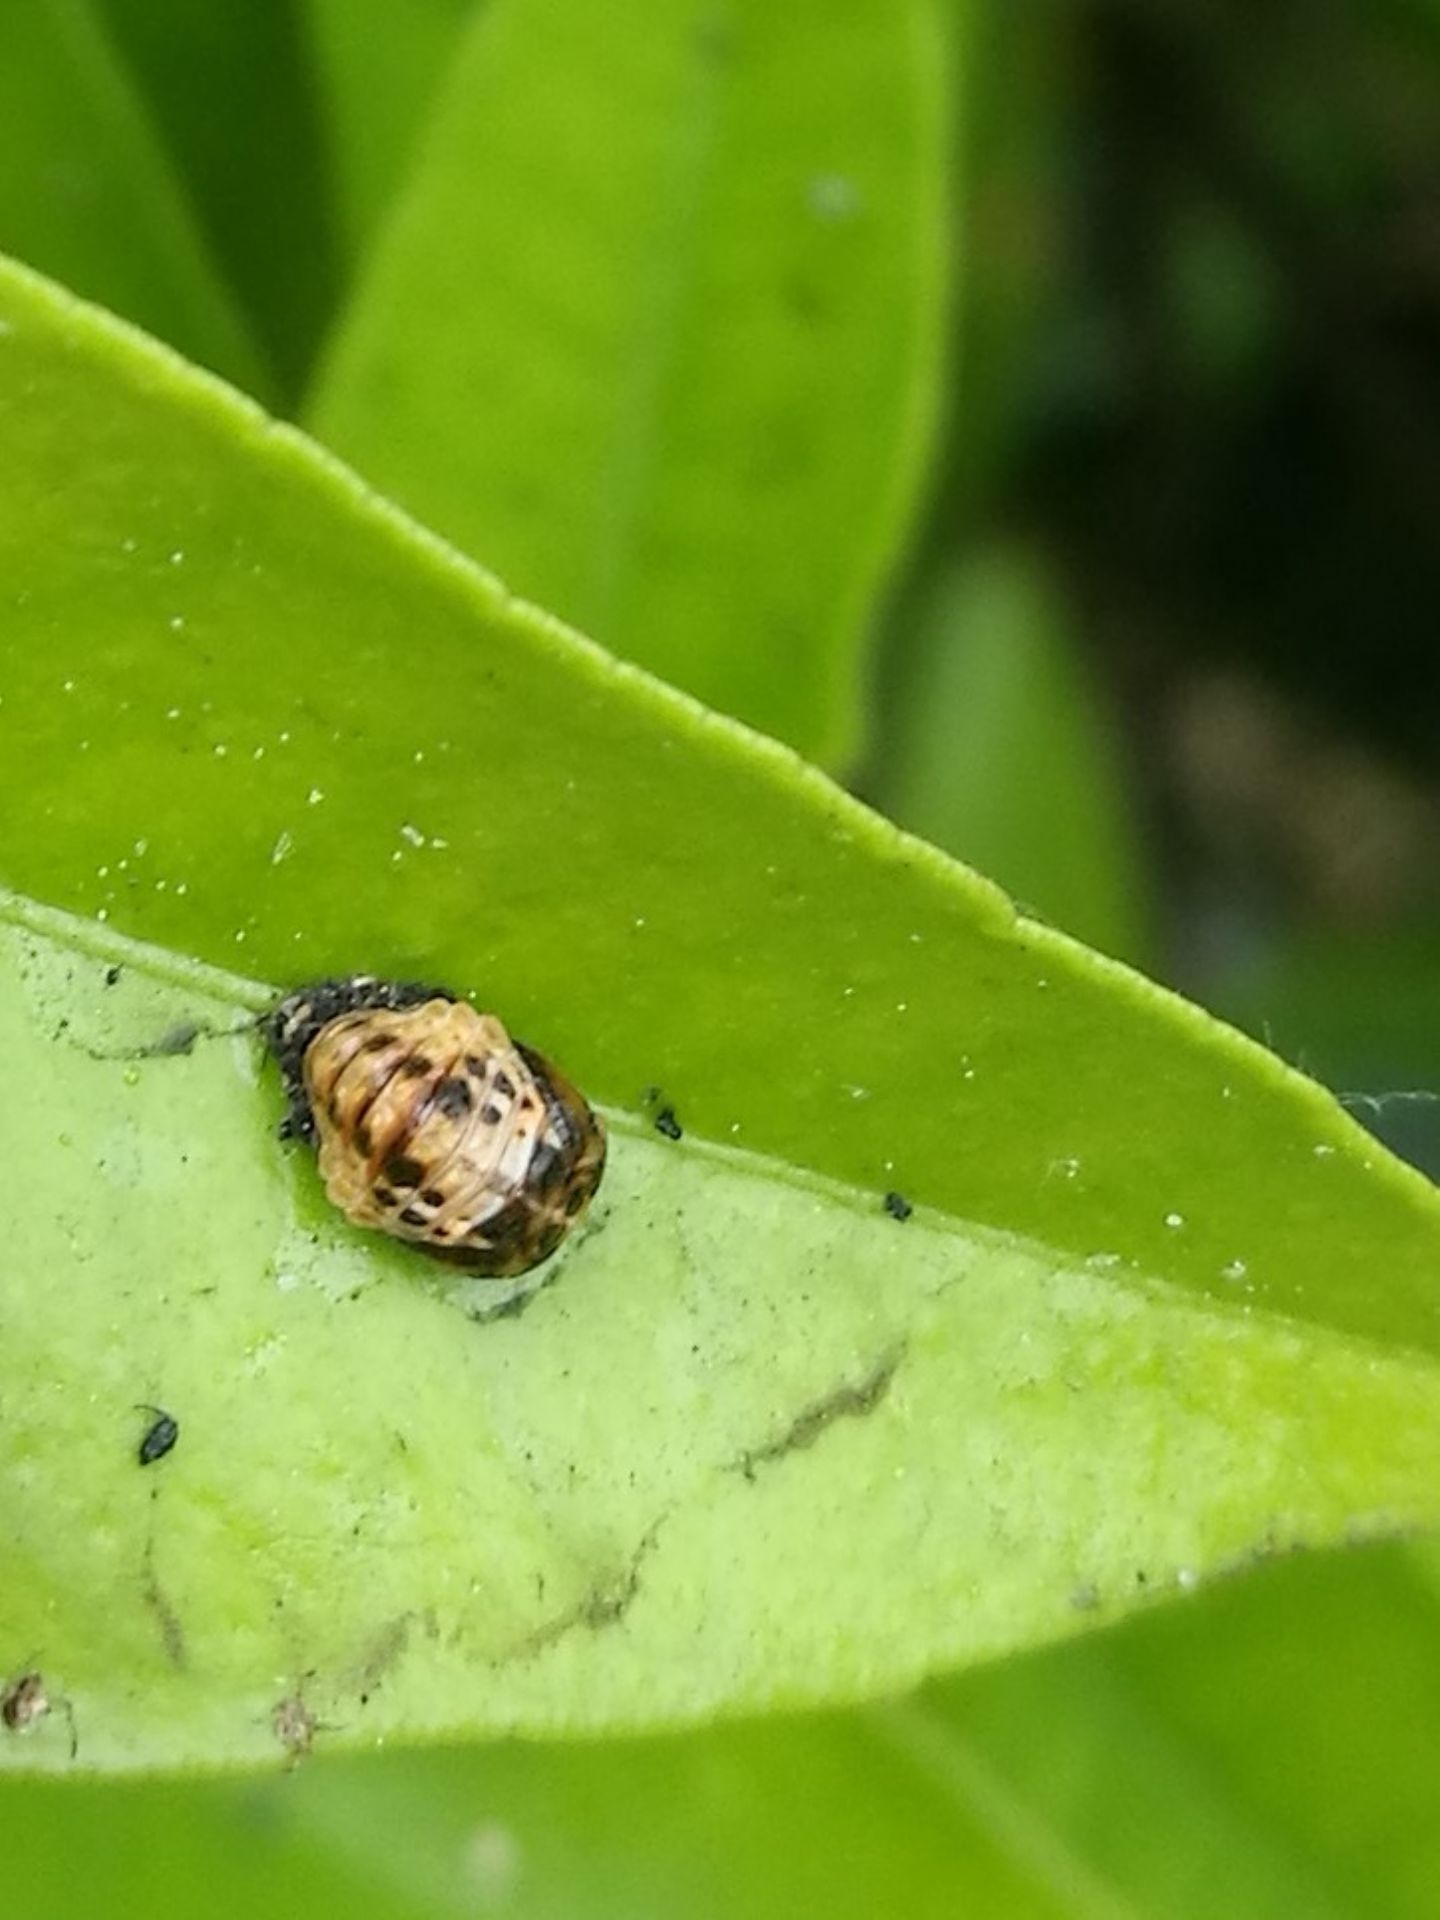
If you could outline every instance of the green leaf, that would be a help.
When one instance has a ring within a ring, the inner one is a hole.
[[[0,175],[0,245],[151,329],[189,355],[259,391],[259,364],[150,126],[88,0],[12,0],[6,11],[3,58],[0,62],[0,124],[6,129]]]
[[[1128,1626],[940,1684],[892,1706],[645,1739],[314,1759],[295,1776],[267,1783],[0,1784],[0,1819],[26,1839],[7,1870],[7,1899],[26,1920],[60,1920],[102,1906],[107,1920],[150,1920],[161,1894],[172,1911],[257,1920],[343,1911],[359,1920],[452,1920],[494,1909],[516,1916],[744,1919],[797,1915],[1166,1915],[1168,1920],[1272,1920],[1283,1913],[1429,1920],[1440,1884],[1440,1706],[1434,1552],[1396,1549],[1294,1559]],[[645,1808],[644,1846],[636,1846],[635,1808]]]
[[[1440,1619],[1434,1543],[1422,1547],[1306,1557],[1102,1636],[938,1686],[897,1712],[896,1737],[943,1766],[957,1752],[985,1772],[998,1799],[1021,1802],[1035,1827],[1143,1913],[1204,1920],[1217,1913],[1253,1920],[1289,1913],[1419,1920],[1434,1912],[1440,1881]]]
[[[72,1710],[85,1766],[247,1761],[282,1750],[271,1715],[299,1691],[334,1743],[471,1728],[617,1729],[790,1701],[854,1698],[1105,1618],[1265,1553],[1436,1518],[1436,1199],[1302,1079],[1182,1003],[1012,912],[996,890],[889,827],[786,754],[613,661],[502,591],[251,406],[14,268],[0,277],[0,775],[5,783],[0,882],[51,906],[8,903],[0,1007],[9,1084],[0,1142],[16,1194],[6,1254],[0,1484],[17,1568],[0,1593],[5,1672],[32,1661]],[[488,1290],[353,1232],[320,1201],[312,1169],[273,1140],[279,1094],[240,1018],[266,991],[195,963],[240,963],[274,984],[362,966],[471,988],[617,1110],[660,1085],[688,1130],[674,1143],[619,1110],[600,1216],[521,1318],[471,1324]],[[68,1720],[0,1740],[5,1763],[68,1764]],[[139,1467],[144,1401],[181,1420],[174,1454]],[[892,1185],[918,1204],[902,1225],[879,1202]]]
[[[359,254],[407,172],[428,107],[453,55],[462,25],[476,9],[475,0],[410,0],[400,9],[389,0],[302,0],[313,50],[318,88],[325,106],[338,217],[349,254]]]
[[[1062,606],[1033,556],[997,549],[937,573],[920,601],[893,687],[875,788],[877,801],[891,818],[990,873],[1036,913],[1109,952],[1132,957],[1142,948],[1140,862],[1104,716],[1082,672]]]
[[[492,0],[462,49],[424,151],[338,333],[309,417],[318,432],[375,480],[509,581],[625,655],[814,755],[836,760],[854,744],[862,645],[875,599],[906,528],[935,409],[945,250],[942,219],[944,63],[936,0],[776,6],[684,0],[616,12],[572,0]]]
[[[302,0],[266,0],[264,5],[231,5],[212,0],[97,0],[181,172],[211,242],[276,375],[287,411],[296,408],[338,292],[339,262],[332,227],[325,144],[316,104]]]
[[[157,1893],[154,1862],[164,1861],[163,1902],[175,1913],[203,1912],[219,1920],[292,1920],[297,1913],[346,1914],[357,1920],[466,1920],[496,1910],[522,1920],[564,1914],[576,1920],[687,1916],[700,1920],[788,1920],[808,1912],[864,1920],[886,1913],[941,1920],[961,1911],[1016,1920],[1061,1920],[1075,1912],[1054,1862],[993,1824],[989,1807],[960,1805],[951,1791],[896,1763],[861,1716],[829,1716],[662,1739],[534,1745],[315,1761],[295,1777],[242,1788],[201,1781],[122,1789],[69,1786],[62,1797],[46,1782],[0,1782],[0,1813],[26,1836],[6,1888],[13,1910],[29,1920],[71,1920],[79,1897],[102,1895],[75,1859],[102,1861],[105,1920],[153,1920]]]
[[[239,1787],[207,1782],[63,1789],[15,1779],[0,1785],[0,1818],[26,1841],[10,1863],[5,1892],[25,1920],[60,1920],[103,1903],[108,1920],[147,1920],[158,1905],[254,1920],[341,1909],[359,1920],[450,1920],[488,1904],[523,1919],[562,1911],[574,1920],[688,1914],[750,1920],[769,1914],[1165,1914],[1171,1920],[1269,1920],[1294,1912],[1429,1920],[1440,1879],[1440,1698],[1434,1549],[1386,1549],[1292,1560],[1126,1627],[934,1686],[897,1706],[657,1738],[380,1755],[307,1764],[298,1777]],[[636,1847],[635,1807],[647,1810],[644,1847]]]

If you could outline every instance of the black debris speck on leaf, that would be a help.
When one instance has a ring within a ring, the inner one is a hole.
[[[185,1056],[191,1053],[200,1032],[199,1026],[195,1022],[188,1021],[177,1024],[169,1029],[155,1042],[151,1051],[159,1056]]]
[[[912,1205],[900,1192],[892,1190],[884,1195],[884,1206],[887,1213],[894,1219],[902,1222],[908,1219],[913,1211]]]
[[[113,987],[120,980],[122,970],[119,965],[112,965],[106,968],[104,976],[104,983],[106,987]]]
[[[158,1407],[145,1407],[141,1409],[155,1416],[140,1443],[138,1451],[138,1463],[143,1467],[155,1463],[169,1453],[177,1443],[179,1435],[179,1423],[173,1416]]]
[[[654,1116],[653,1123],[655,1130],[672,1141],[677,1141],[683,1137],[683,1130],[672,1107],[667,1105],[661,1108]]]

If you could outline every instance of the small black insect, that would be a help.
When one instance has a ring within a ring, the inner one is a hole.
[[[118,965],[112,965],[106,968],[104,976],[104,983],[106,987],[113,987],[121,978],[122,968]]]
[[[143,1468],[165,1457],[176,1445],[179,1435],[179,1423],[174,1417],[159,1407],[143,1405],[137,1410],[149,1412],[155,1417],[141,1440],[138,1451],[138,1462]]]
[[[900,1192],[892,1190],[885,1194],[883,1203],[886,1212],[895,1220],[902,1222],[908,1219],[913,1212],[913,1206]]]
[[[662,1089],[655,1084],[644,1088],[641,1097],[642,1108],[649,1114],[652,1126],[665,1138],[676,1141],[683,1137],[683,1129],[671,1104],[665,1100]]]

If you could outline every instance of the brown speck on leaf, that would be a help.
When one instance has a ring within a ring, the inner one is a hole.
[[[141,1593],[142,1598],[154,1615],[159,1628],[162,1648],[171,1666],[182,1671],[186,1664],[186,1647],[184,1629],[178,1613],[157,1579],[154,1567],[154,1542],[153,1535],[147,1545]]]
[[[903,1358],[903,1348],[896,1348],[880,1358],[870,1372],[858,1382],[843,1381],[826,1395],[802,1409],[778,1437],[741,1454],[732,1465],[748,1480],[754,1480],[757,1467],[784,1459],[788,1455],[810,1448],[837,1420],[863,1418],[873,1413],[886,1397]]]
[[[70,1759],[74,1761],[79,1747],[74,1714],[70,1702],[61,1695],[50,1696],[40,1672],[31,1669],[0,1688],[0,1722],[12,1733],[27,1734],[46,1719],[53,1709],[59,1709],[68,1721]]]
[[[277,1702],[273,1710],[271,1724],[276,1737],[284,1747],[292,1763],[308,1756],[312,1748],[313,1736],[319,1724],[298,1688]]]
[[[6,1686],[0,1696],[0,1719],[9,1730],[17,1732],[25,1732],[50,1712],[50,1703],[41,1675],[31,1670]]]

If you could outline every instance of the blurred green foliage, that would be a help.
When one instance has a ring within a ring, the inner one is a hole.
[[[1254,9],[1233,0],[1040,0],[1034,7],[955,10],[962,94],[951,197],[961,290],[933,491],[870,658],[874,714],[863,783],[1064,923],[1140,956],[1328,1076],[1420,1163],[1440,1169],[1436,1024],[1440,541],[1439,12],[1429,0]],[[1440,1587],[1432,1551],[1398,1549],[1279,1568],[1149,1622],[938,1689],[891,1711],[583,1750],[505,1749],[312,1767],[267,1787],[6,1785],[0,1807],[25,1842],[7,1870],[8,1909],[27,1920],[73,1913],[591,1914],[901,1912],[1432,1915],[1438,1904]],[[401,199],[470,6],[396,8],[273,0],[250,7],[60,0],[7,18],[0,243],[294,412],[392,198]],[[920,645],[921,620],[994,555],[1041,615],[1029,703],[975,681],[990,623],[943,621],[952,646]],[[983,765],[1027,770],[1011,795],[957,779],[933,748],[950,712],[958,739],[984,706]],[[1091,844],[1056,876],[1034,823],[1048,770]]]

